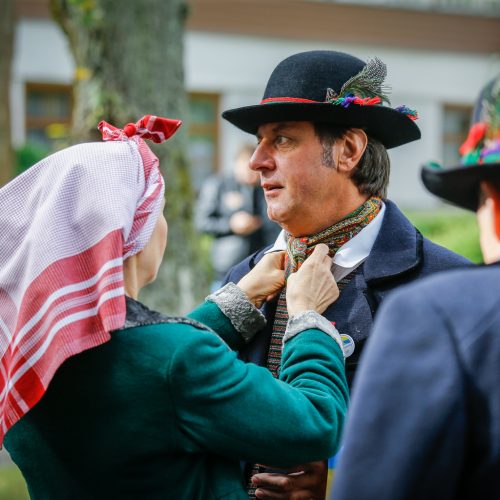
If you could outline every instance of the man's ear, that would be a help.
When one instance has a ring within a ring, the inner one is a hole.
[[[368,138],[364,130],[357,128],[352,128],[347,130],[339,143],[339,146],[337,160],[337,168],[341,171],[350,172],[357,166],[365,151],[368,143]]]
[[[486,197],[492,199],[493,209],[493,221],[495,233],[498,240],[500,240],[500,194],[497,188],[485,180],[484,182],[481,182],[481,190],[485,193]]]

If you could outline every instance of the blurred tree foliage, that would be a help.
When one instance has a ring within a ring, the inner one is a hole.
[[[1,6],[0,25],[0,40],[2,41],[0,45],[0,101],[2,104],[0,107],[0,186],[9,181],[12,177],[14,160],[11,142],[10,101],[11,72],[13,51],[15,18],[14,13],[14,0],[2,0]]]
[[[2,464],[0,467],[0,500],[29,500],[29,495],[26,483],[19,469],[12,464]]]
[[[147,114],[185,119],[188,111],[183,72],[183,33],[187,8],[184,0],[135,0],[124,3],[113,0],[51,0],[53,15],[66,34],[76,63],[75,80],[75,101],[72,129],[73,142],[98,139],[96,126],[102,119],[120,127]],[[204,295],[209,285],[207,272],[192,222],[192,215],[195,196],[186,157],[187,138],[185,128],[167,143],[153,148],[159,159],[166,179],[167,191],[166,217],[169,223],[169,240],[165,259],[156,282],[142,293],[142,299],[151,307],[173,313],[184,312]]]
[[[16,159],[15,174],[17,175],[21,173],[48,155],[51,152],[46,148],[37,143],[28,142],[21,146],[16,149],[15,152]]]

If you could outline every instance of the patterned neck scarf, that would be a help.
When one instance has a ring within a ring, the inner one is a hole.
[[[376,197],[372,197],[351,213],[335,224],[312,236],[300,237],[296,238],[287,234],[287,253],[286,276],[298,270],[309,255],[313,252],[316,245],[323,243],[328,245],[330,257],[333,257],[342,246],[355,236],[374,219],[379,212],[382,205],[381,199]]]
[[[306,259],[313,251],[316,245],[322,243],[327,244],[330,250],[329,254],[332,258],[342,246],[355,236],[373,220],[380,211],[382,204],[381,198],[371,197],[362,205],[335,224],[314,235],[306,237],[294,237],[287,234],[287,254],[285,268],[285,276],[287,277],[293,272],[297,271]],[[286,286],[281,292],[278,300],[266,365],[276,379],[278,378],[282,352],[282,341],[288,319],[288,314],[286,300]],[[255,498],[255,489],[249,481],[247,489],[250,498]],[[250,477],[259,472],[260,468],[254,464]]]

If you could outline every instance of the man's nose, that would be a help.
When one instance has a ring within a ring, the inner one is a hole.
[[[250,160],[249,166],[252,170],[259,171],[267,169],[274,169],[275,167],[274,158],[269,154],[267,146],[261,142],[257,147],[254,152]]]

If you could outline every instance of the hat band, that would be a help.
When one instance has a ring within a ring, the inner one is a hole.
[[[382,100],[379,96],[361,98],[354,95],[350,94],[345,97],[329,97],[328,92],[326,101],[317,101],[303,98],[289,97],[272,97],[261,100],[260,104],[283,103],[299,103],[322,104],[340,105],[344,108],[348,108],[352,103],[361,106],[373,106],[381,104]],[[418,120],[418,115],[417,111],[409,108],[405,105],[401,105],[393,109],[393,110],[405,115],[413,121]]]
[[[361,98],[350,94],[345,97],[339,97],[330,99],[328,98],[324,101],[318,101],[301,98],[287,97],[274,97],[263,99],[260,104],[279,102],[303,103],[324,104],[340,105],[346,108],[351,104],[355,104],[363,106],[371,106],[381,104],[381,98],[377,96],[371,97]]]
[[[272,98],[267,98],[262,100],[259,104],[263,104],[275,102],[289,102],[308,103],[321,103],[320,101],[316,101],[307,99],[290,97],[270,97]]]
[[[264,104],[276,102],[308,103],[342,105],[343,107],[347,107],[352,103],[360,105],[368,106],[380,104],[381,100],[379,96],[373,97],[361,98],[353,95],[349,95],[345,97],[339,97],[331,99],[327,99],[324,101],[318,101],[301,98],[287,97],[274,97],[263,99],[260,104]]]

